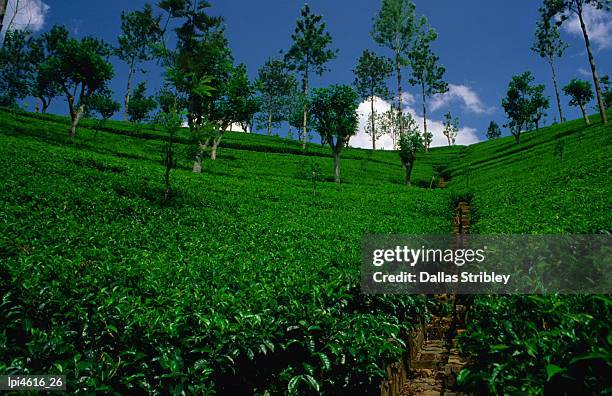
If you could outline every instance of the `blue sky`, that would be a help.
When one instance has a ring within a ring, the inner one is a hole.
[[[477,137],[482,139],[489,121],[496,120],[501,126],[506,120],[500,104],[511,76],[528,70],[533,72],[538,83],[546,84],[551,106],[547,120],[551,123],[556,113],[550,70],[546,62],[530,51],[540,1],[532,0],[497,1],[473,0],[460,1],[438,0],[416,0],[417,12],[426,15],[440,36],[434,47],[447,70],[446,77],[452,88],[449,94],[430,103],[430,116],[434,129],[447,111],[459,116],[461,126],[465,127],[458,139],[459,143],[472,141]],[[212,0],[211,14],[224,16],[227,27],[227,34],[236,62],[245,62],[252,78],[265,60],[290,46],[290,37],[303,2],[292,0]],[[391,55],[386,49],[378,47],[370,37],[372,20],[381,3],[375,0],[313,0],[309,2],[314,12],[322,14],[332,36],[334,47],[340,50],[337,58],[329,63],[330,71],[320,77],[313,77],[311,85],[316,87],[336,83],[350,84],[354,79],[352,70],[359,55],[366,47],[382,54]],[[144,0],[69,1],[61,0],[43,0],[42,17],[33,19],[30,12],[29,20],[35,20],[35,27],[43,31],[55,24],[64,24],[75,36],[94,35],[114,44],[119,31],[121,11],[143,8]],[[570,21],[561,33],[571,46],[557,64],[558,78],[561,86],[575,76],[590,80],[588,63],[583,40],[574,22]],[[588,17],[597,64],[600,75],[612,73],[612,20],[610,13],[602,14],[590,13]],[[118,100],[123,92],[127,71],[125,65],[114,58],[116,76],[112,84]],[[138,76],[137,80],[147,79],[151,90],[157,89],[161,81],[161,71],[153,64],[148,64],[148,74]],[[51,107],[52,112],[66,114],[67,105],[64,100],[58,98]],[[579,110],[568,108],[568,98],[562,97],[564,109],[569,118],[579,118]],[[419,117],[421,105],[418,99],[409,105]],[[405,85],[403,90],[419,99],[417,89]],[[395,91],[395,83],[391,79],[390,88]],[[28,0],[39,4],[41,0]]]

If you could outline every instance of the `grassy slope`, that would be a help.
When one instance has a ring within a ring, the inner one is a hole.
[[[63,370],[85,380],[77,388],[88,389],[107,386],[126,394],[131,390],[175,386],[176,391],[201,392],[212,389],[239,392],[288,389],[289,383],[303,390],[317,386],[332,393],[342,388],[364,389],[377,383],[387,362],[398,359],[402,349],[396,341],[424,316],[424,299],[415,297],[367,297],[359,294],[359,249],[361,236],[367,232],[446,233],[450,228],[447,192],[402,186],[403,173],[395,153],[378,153],[367,162],[368,151],[348,150],[342,163],[346,184],[318,182],[314,196],[312,183],[299,174],[310,171],[310,161],[315,161],[331,177],[331,159],[326,149],[310,147],[311,156],[286,154],[298,144],[280,139],[230,134],[217,162],[206,162],[202,176],[191,173],[186,144],[178,147],[182,159],[173,177],[176,195],[171,205],[163,207],[158,203],[162,193],[161,141],[113,134],[82,129],[74,144],[67,139],[65,122],[38,121],[35,117],[3,114],[0,126],[0,170],[3,183],[0,200],[8,210],[2,212],[0,248],[4,265],[0,273],[0,290],[4,295],[3,316],[21,320],[3,324],[8,341],[0,344],[0,372]],[[424,161],[415,171],[416,180],[429,181],[432,166]],[[238,145],[248,142],[250,150]]]
[[[360,390],[380,374],[385,362],[398,357],[393,341],[423,314],[423,302],[417,298],[363,297],[358,292],[359,239],[366,232],[449,233],[451,197],[472,194],[475,233],[521,233],[592,232],[611,229],[609,187],[610,131],[597,126],[584,130],[578,121],[528,134],[517,148],[509,137],[464,148],[441,148],[419,158],[414,173],[415,184],[427,187],[439,168],[453,177],[448,189],[427,190],[402,186],[403,171],[395,153],[352,149],[342,152],[343,185],[319,181],[314,196],[309,178],[312,163],[318,163],[325,179],[331,176],[330,150],[312,144],[305,156],[295,141],[229,132],[216,162],[205,161],[203,175],[191,174],[187,145],[178,145],[181,160],[173,178],[176,196],[171,206],[159,207],[162,185],[159,131],[147,129],[138,137],[126,136],[132,128],[122,123],[107,124],[119,134],[82,129],[74,144],[67,139],[65,121],[62,117],[0,114],[0,167],[5,184],[0,199],[11,209],[2,213],[0,251],[9,268],[0,274],[0,290],[12,290],[3,311],[31,321],[30,327],[8,329],[10,343],[0,355],[0,371],[18,371],[34,365],[20,360],[28,356],[43,369],[46,361],[56,361],[63,370],[76,371],[90,387],[108,385],[121,391],[170,384],[187,389],[232,389],[232,370],[237,369],[246,389],[285,389],[294,377],[305,391],[311,374],[322,389],[334,393],[347,382]],[[563,163],[553,155],[558,136],[566,141]],[[504,328],[491,326],[496,338],[508,336]],[[482,309],[484,316],[504,306],[500,304]],[[536,371],[534,383],[542,383],[542,371]],[[491,366],[474,368],[485,373],[493,371]],[[144,367],[144,360],[159,362]],[[135,376],[144,372],[146,381]]]
[[[483,234],[596,234],[612,232],[612,167],[612,127],[598,124],[585,128],[582,119],[524,134],[521,145],[515,145],[512,137],[476,144],[462,150],[460,161],[449,165],[447,170],[453,177],[450,187],[456,195],[471,197],[473,220],[472,232]],[[608,296],[475,296],[468,314],[468,328],[459,344],[464,353],[471,358],[470,368],[463,373],[464,383],[469,389],[480,394],[599,394],[609,392],[612,386],[609,375],[612,364],[612,340],[610,336],[612,300]],[[562,145],[564,149],[563,160],[559,155]],[[596,123],[598,116],[591,119]]]

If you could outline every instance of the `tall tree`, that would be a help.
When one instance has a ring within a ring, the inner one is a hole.
[[[502,105],[508,117],[508,122],[507,126],[512,134],[515,138],[517,144],[519,144],[522,130],[530,125],[534,120],[534,115],[537,108],[535,104],[538,99],[538,92],[544,91],[542,86],[533,86],[534,76],[529,72],[524,73],[513,77],[508,86],[507,95],[502,101]]]
[[[431,47],[431,43],[437,39],[437,35],[436,31],[428,26],[427,21],[423,16],[420,23],[423,28],[418,32],[415,45],[409,54],[409,61],[412,71],[409,81],[411,85],[420,87],[422,96],[423,118],[423,131],[425,151],[428,151],[432,138],[432,134],[427,131],[427,99],[433,95],[448,92],[448,84],[443,80],[445,68],[439,64],[439,57],[432,52]]]
[[[6,32],[4,44],[0,49],[0,105],[9,106],[17,105],[17,100],[22,99],[28,96],[33,75],[33,71],[29,56],[28,41],[29,33],[21,30],[11,30]]]
[[[453,118],[450,112],[445,114],[445,119],[443,123],[444,127],[443,133],[447,138],[449,146],[454,145],[459,131],[459,121],[457,116]]]
[[[332,39],[330,33],[326,31],[326,24],[322,20],[322,16],[311,13],[309,4],[305,4],[301,11],[301,15],[297,22],[294,34],[292,36],[293,44],[285,55],[285,61],[291,70],[295,70],[302,75],[302,92],[304,96],[308,96],[310,72],[313,72],[320,76],[327,70],[326,63],[336,57],[337,51],[331,50]],[[304,104],[303,112],[302,147],[305,148],[308,135],[308,107]]]
[[[37,38],[30,40],[29,44],[30,50],[30,62],[36,70],[33,82],[31,88],[31,93],[42,105],[42,112],[45,113],[54,98],[61,94],[61,88],[52,73],[54,71],[47,68],[38,67],[47,59],[56,55],[60,44],[64,43],[68,38],[69,34],[66,28],[63,26],[54,25],[49,31]],[[37,111],[39,110],[38,101],[37,103]]]
[[[366,49],[362,54],[358,60],[357,66],[353,71],[356,77],[354,83],[355,88],[362,99],[370,101],[370,115],[368,118],[369,127],[367,129],[372,139],[372,149],[376,151],[376,140],[382,135],[376,128],[375,122],[377,118],[375,112],[374,105],[376,96],[383,99],[389,98],[390,93],[386,83],[392,72],[392,65],[389,59],[377,55],[371,51]]]
[[[111,53],[110,46],[95,38],[86,37],[81,40],[69,38],[58,46],[56,54],[39,66],[43,73],[54,76],[55,80],[59,85],[68,102],[71,119],[71,125],[69,133],[72,138],[76,135],[76,129],[89,99],[98,92],[106,88],[108,83],[114,75],[113,67],[108,60]]]
[[[594,9],[610,11],[611,7],[611,0],[544,0],[543,10],[545,17],[552,18],[556,18],[558,26],[562,24],[569,19],[572,14],[578,18],[585,42],[586,49],[590,65],[597,98],[598,105],[601,119],[604,124],[607,124],[607,118],[604,101],[599,79],[587,29],[585,22],[584,13],[586,7],[593,7]]]
[[[340,183],[340,153],[342,149],[348,141],[356,132],[358,124],[358,117],[357,113],[358,101],[358,95],[352,87],[344,85],[333,85],[328,88],[315,89],[310,99],[309,104],[315,130],[320,134],[322,138],[331,148],[334,161],[334,178],[336,183]]]
[[[499,126],[495,121],[491,121],[489,125],[487,130],[486,137],[491,140],[499,138],[501,135],[501,130]]]
[[[145,70],[140,68],[141,63],[152,59],[152,44],[159,39],[159,33],[160,17],[154,15],[152,5],[146,4],[144,10],[125,13],[121,13],[121,34],[118,38],[118,46],[116,49],[116,55],[128,65],[128,70],[127,85],[124,98],[124,117],[127,121],[130,99],[131,87],[132,79],[137,71],[145,72]]]
[[[557,105],[561,123],[565,122],[563,114],[559,91],[556,77],[555,62],[555,58],[561,57],[568,46],[561,38],[558,28],[547,14],[545,8],[540,8],[541,17],[537,24],[535,35],[535,42],[531,50],[546,60],[550,67],[552,73],[553,85],[555,90]]]
[[[589,125],[590,123],[586,109],[587,104],[591,101],[594,97],[592,89],[590,85],[587,81],[576,79],[572,79],[563,89],[565,94],[571,97],[569,104],[572,106],[578,106],[581,110],[586,125]]]
[[[390,49],[393,53],[393,59],[397,81],[397,107],[398,119],[402,119],[402,89],[401,84],[402,80],[401,69],[407,65],[407,55],[414,44],[415,35],[419,28],[417,23],[416,8],[414,4],[409,0],[382,0],[381,8],[375,18],[372,36],[375,42]],[[400,134],[403,130],[403,126],[400,123]]]
[[[267,128],[267,134],[271,137],[272,129],[285,119],[285,109],[288,96],[296,85],[295,77],[288,72],[285,63],[279,60],[270,59],[258,70],[258,77],[255,83],[256,88],[261,98],[262,111],[265,113],[265,121]]]
[[[212,17],[207,12],[211,5],[205,0],[163,0],[157,5],[167,13],[164,24],[160,29],[162,35],[161,44],[155,49],[160,62],[166,69],[166,79],[175,90],[177,103],[180,109],[186,109],[188,125],[195,145],[193,172],[201,173],[201,162],[205,151],[219,132],[220,125],[223,121],[215,110],[214,102],[223,94],[223,88],[230,75],[233,61],[226,37],[222,18]],[[174,31],[176,35],[176,49],[172,50],[168,48],[166,34],[167,26],[175,26]]]

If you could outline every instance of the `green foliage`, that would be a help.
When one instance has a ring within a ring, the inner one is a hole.
[[[368,152],[356,149],[345,149],[342,187],[321,181],[317,183],[317,200],[312,199],[312,181],[293,178],[301,159],[308,158],[320,166],[329,161],[329,151],[312,144],[304,152],[295,141],[229,132],[226,137],[228,158],[221,157],[217,163],[205,162],[203,167],[213,167],[204,180],[191,172],[191,162],[178,154],[172,176],[172,199],[160,206],[165,189],[160,155],[168,139],[164,131],[146,129],[141,136],[129,136],[133,125],[112,120],[94,143],[88,120],[83,121],[81,133],[72,141],[63,135],[68,120],[59,116],[23,114],[16,119],[0,110],[0,169],[5,188],[0,191],[4,220],[0,224],[0,318],[0,335],[0,373],[5,374],[32,372],[66,373],[71,393],[91,392],[193,394],[285,394],[290,389],[300,395],[317,388],[324,394],[375,393],[388,363],[399,360],[404,350],[405,336],[426,314],[426,296],[362,295],[359,289],[359,244],[364,233],[442,233],[448,231],[447,200],[443,190],[406,192],[394,182],[401,175],[394,152],[376,152],[371,161],[372,176],[364,176],[359,165]],[[431,166],[426,158],[415,167],[415,177],[422,181],[431,178]],[[189,132],[180,130],[174,143],[176,154],[190,145]]]
[[[424,144],[428,151],[433,136],[427,129],[427,99],[435,94],[442,94],[448,91],[448,84],[443,80],[445,71],[445,68],[439,64],[439,58],[431,49],[431,43],[437,39],[437,34],[434,29],[430,28],[425,17],[422,17],[419,23],[420,28],[417,34],[414,45],[408,56],[412,72],[409,81],[411,85],[420,87],[422,99],[423,117],[423,128]]]
[[[297,21],[295,30],[291,37],[293,41],[292,45],[285,55],[285,61],[289,69],[297,71],[301,73],[305,82],[308,82],[309,74],[311,71],[321,76],[326,70],[326,63],[335,58],[337,52],[330,48],[332,41],[331,35],[326,30],[326,24],[322,20],[322,15],[317,15],[312,13],[308,4],[304,4],[300,17]]]
[[[374,41],[381,45],[386,47],[393,51],[396,65],[405,65],[407,62],[407,56],[409,51],[412,47],[414,36],[417,31],[416,21],[417,21],[415,4],[408,0],[383,0],[379,11],[375,18],[372,34]]]
[[[362,99],[370,101],[371,110],[366,125],[366,132],[372,137],[372,148],[376,150],[376,140],[383,135],[380,128],[376,128],[377,115],[374,109],[374,102],[376,97],[386,99],[390,97],[390,93],[387,86],[387,80],[392,72],[392,64],[387,58],[377,55],[366,48],[358,60],[357,66],[353,71],[356,77],[354,83],[357,92]]]
[[[571,97],[570,106],[576,106],[580,107],[584,109],[589,102],[593,100],[594,94],[590,83],[586,81],[574,78],[563,88],[563,92],[567,95]]]
[[[444,128],[443,133],[447,138],[449,146],[454,144],[459,131],[459,121],[457,116],[453,118],[450,112],[447,112],[444,117],[445,117],[443,124]]]
[[[100,92],[92,96],[88,103],[88,110],[98,113],[104,122],[105,121],[112,117],[114,114],[120,110],[120,104],[112,99],[111,93],[109,90],[104,92]]]
[[[555,58],[561,57],[569,45],[561,38],[558,27],[547,13],[546,8],[541,8],[540,11],[541,16],[537,23],[535,34],[535,41],[531,49],[534,52],[552,64]]]
[[[328,88],[315,89],[309,101],[309,110],[312,115],[314,128],[329,145],[334,153],[339,153],[349,138],[356,133],[358,122],[357,108],[358,106],[358,96],[354,89],[349,86],[343,85],[333,85]]]
[[[127,109],[127,113],[131,122],[138,124],[149,119],[150,113],[157,107],[157,103],[155,99],[146,95],[146,82],[143,81],[137,85],[132,94],[129,107]]]
[[[29,94],[32,77],[34,71],[30,62],[28,43],[29,32],[18,30],[10,30],[4,34],[4,42],[0,49],[0,105],[5,106],[12,106],[17,104],[17,100],[25,98]]]
[[[150,4],[146,4],[142,11],[122,12],[121,17],[121,34],[118,38],[118,46],[115,50],[115,55],[128,64],[130,77],[139,68],[139,64],[145,61],[151,60],[153,56],[152,47],[155,41],[159,40],[159,27],[161,18],[154,15],[153,9]]]
[[[403,166],[406,170],[405,184],[410,185],[411,183],[411,172],[418,152],[423,151],[425,148],[422,136],[418,132],[417,130],[406,129],[400,136],[398,145],[399,149],[398,153]]]
[[[30,54],[30,63],[37,70],[32,83],[31,94],[42,102],[42,111],[44,114],[54,98],[61,94],[61,88],[53,73],[52,69],[38,67],[47,59],[56,55],[60,45],[68,39],[69,34],[66,28],[63,26],[54,25],[49,31],[37,38],[29,40]]]
[[[353,71],[355,75],[354,85],[357,92],[363,100],[373,100],[374,96],[384,99],[388,98],[390,94],[387,84],[387,80],[392,72],[392,65],[388,58],[376,54],[366,48],[363,52],[357,62],[357,65]]]
[[[113,67],[108,60],[111,52],[109,46],[96,38],[86,37],[80,40],[68,37],[65,41],[58,44],[55,53],[38,67],[46,76],[53,76],[54,80],[65,95],[68,102],[72,123],[70,130],[70,135],[75,136],[77,126],[84,111],[88,101],[95,93],[106,89],[107,84],[114,75]]]
[[[507,96],[502,101],[502,106],[507,114],[508,120],[507,126],[515,138],[517,144],[520,143],[521,132],[541,117],[542,109],[548,106],[548,99],[543,97],[542,93],[544,89],[544,85],[532,85],[534,78],[530,71],[519,75],[513,76],[511,81],[508,86]]]
[[[467,389],[483,394],[523,394],[527,395],[548,394],[603,394],[609,384],[608,375],[612,365],[611,345],[608,332],[610,324],[608,312],[612,306],[612,299],[607,296],[596,295],[586,296],[535,296],[490,296],[486,298],[476,298],[470,309],[467,329],[460,339],[461,348],[471,359],[471,367],[460,374],[460,381]]]
[[[501,130],[499,126],[495,121],[491,121],[489,125],[487,130],[486,137],[489,139],[496,139],[500,137],[501,137]]]
[[[259,93],[261,105],[261,123],[266,125],[268,136],[270,136],[273,127],[278,127],[282,121],[287,120],[287,110],[289,102],[289,97],[296,87],[297,83],[294,76],[289,73],[284,62],[276,59],[270,59],[258,70],[258,77],[254,84],[258,93]]]

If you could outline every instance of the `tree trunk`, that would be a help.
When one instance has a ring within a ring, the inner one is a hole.
[[[400,58],[399,54],[396,54],[396,65],[397,81],[398,109],[397,107],[398,115],[399,126],[400,136],[403,132],[402,111],[402,107],[401,84],[401,67]]]
[[[211,157],[210,155],[211,160],[216,160],[217,156],[217,149],[220,142],[223,136],[223,133],[221,133],[217,138],[213,138],[213,144],[211,148]]]
[[[375,151],[376,149],[376,137],[377,135],[375,130],[375,126],[374,105],[374,97],[372,94],[371,99],[371,116],[372,144],[372,150]]]
[[[563,116],[561,103],[560,98],[560,96],[557,83],[556,74],[554,66],[554,62],[551,58],[549,61],[551,68],[553,80],[553,83],[555,91],[557,104],[560,117],[560,123],[564,123],[565,121]]]
[[[39,98],[36,98],[35,112],[38,113],[40,112],[41,102]]]
[[[193,167],[193,172],[196,173],[201,173],[201,166],[203,154],[207,147],[210,141],[209,137],[205,142],[204,144],[200,143],[198,143],[198,152],[196,155]]]
[[[125,95],[124,100],[124,120],[127,122],[129,114],[128,116],[129,105],[131,93],[131,82],[133,74],[133,62],[129,70],[127,82],[127,86]]]
[[[303,108],[303,120],[302,143],[302,148],[304,149],[306,148],[307,134],[307,120],[308,112],[306,103],[305,101]],[[308,94],[308,69],[305,74],[303,84],[303,88],[304,98],[306,98]]]
[[[596,70],[595,61],[593,56],[591,47],[588,35],[585,24],[583,18],[582,11],[582,7],[580,4],[578,10],[578,15],[585,42],[586,47],[590,65],[591,67],[593,79],[597,96],[597,100],[600,112],[601,119],[603,124],[607,124],[607,118],[606,114],[605,107],[602,97],[602,93],[599,78]]]
[[[336,183],[340,183],[340,161],[338,149],[333,151],[334,167],[334,180]]]
[[[3,21],[5,16],[7,4],[8,0],[0,0],[0,32],[2,31],[3,27]]]
[[[421,81],[422,89],[422,98],[423,114],[424,132],[424,136],[427,136],[427,128],[426,113],[427,115],[426,106],[426,102],[425,87],[424,80]],[[429,152],[429,148],[428,145],[425,145],[425,152]]]
[[[271,136],[272,124],[272,108],[271,99],[269,99],[269,101],[268,106],[269,104],[268,111],[268,125],[267,132],[268,136]]]
[[[411,174],[413,166],[413,164],[412,163],[408,163],[405,167],[406,174],[406,178],[405,182],[407,186],[411,186]]]
[[[82,105],[79,105],[75,113],[71,115],[73,116],[71,118],[72,120],[70,130],[70,137],[75,137],[76,133],[76,129],[81,118],[83,114],[85,106],[81,104]]]
[[[585,105],[581,104],[580,103],[580,108],[585,122],[587,126],[590,125],[590,121],[586,112]]]
[[[512,133],[514,135],[516,144],[520,144],[521,131],[522,127],[523,126],[521,126],[517,128],[517,131]]]

